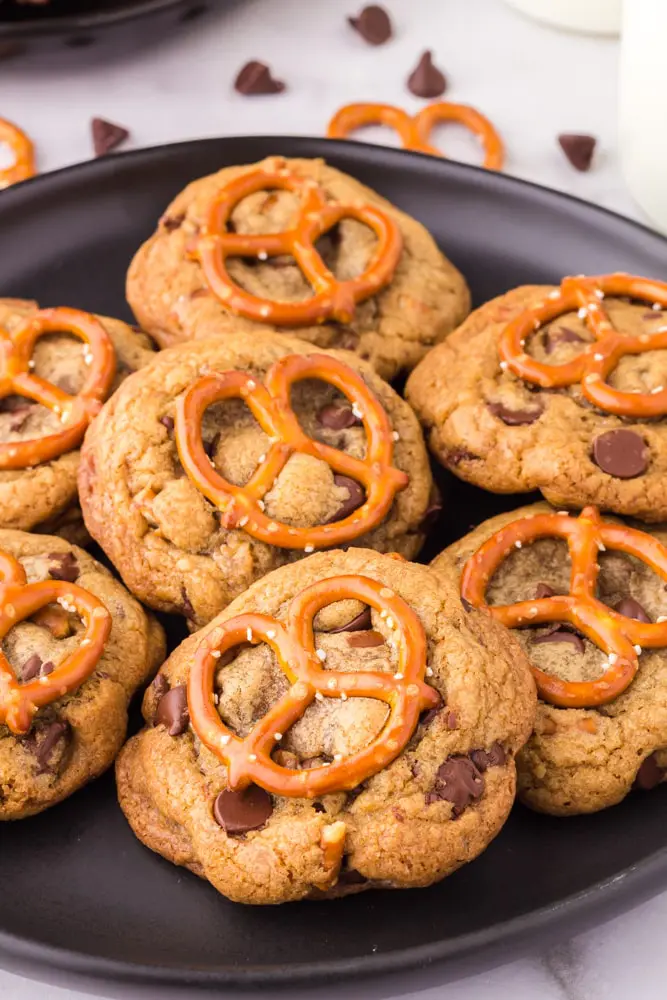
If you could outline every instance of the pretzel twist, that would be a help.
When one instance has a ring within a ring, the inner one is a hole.
[[[32,177],[36,172],[34,150],[33,144],[27,135],[17,126],[6,120],[0,118],[0,143],[5,143],[11,150],[15,159],[12,165],[0,171],[0,191],[18,182]]]
[[[461,595],[475,606],[487,609],[493,617],[510,629],[553,622],[568,622],[608,655],[607,669],[602,676],[592,681],[566,681],[532,667],[540,696],[547,702],[562,707],[595,707],[613,701],[630,685],[638,669],[638,656],[635,646],[650,648],[667,646],[667,621],[655,624],[638,622],[616,612],[596,598],[596,582],[599,571],[598,554],[605,549],[621,551],[640,559],[667,582],[667,547],[651,536],[639,530],[602,521],[596,508],[586,506],[578,518],[556,513],[529,515],[511,523],[494,534],[467,561],[462,572]],[[489,607],[484,601],[488,583],[503,561],[515,548],[544,537],[558,537],[567,541],[571,562],[571,578],[569,594],[524,601],[510,605]]]
[[[191,252],[200,262],[208,286],[230,312],[260,322],[292,327],[305,326],[330,320],[348,324],[352,319],[357,304],[373,295],[390,283],[402,253],[402,237],[399,227],[392,217],[379,207],[364,203],[344,204],[327,202],[324,192],[313,179],[301,177],[285,167],[285,161],[276,159],[272,165],[238,176],[223,187],[210,206],[205,224]],[[278,302],[256,296],[242,288],[231,278],[226,265],[227,257],[251,257],[261,260],[285,254],[292,256],[313,290],[313,296],[301,302]],[[318,239],[345,218],[355,219],[371,228],[379,241],[372,258],[362,275],[340,282],[324,263],[315,246]],[[285,190],[299,195],[301,203],[295,227],[283,232],[251,235],[228,232],[227,227],[234,208],[243,199],[258,191]]]
[[[324,355],[287,355],[277,361],[267,372],[264,383],[258,383],[247,373],[235,370],[203,376],[190,386],[177,403],[175,435],[180,460],[189,478],[208,499],[223,512],[222,525],[227,528],[242,528],[254,538],[282,548],[304,549],[330,547],[354,540],[380,523],[391,509],[396,492],[407,487],[409,476],[394,467],[392,433],[387,414],[360,375],[335,358]],[[348,476],[363,485],[367,494],[364,504],[342,520],[318,526],[297,528],[273,520],[263,512],[263,499],[291,456],[297,452],[325,461],[335,472]],[[217,402],[234,398],[243,399],[272,443],[246,486],[232,485],[216,471],[204,450],[202,439],[202,421],[207,408]],[[301,428],[290,402],[291,386],[305,379],[318,379],[333,385],[358,408],[367,436],[366,458],[362,460],[308,437]]]
[[[41,309],[26,320],[24,324],[11,334],[0,328],[0,398],[15,394],[34,400],[59,415],[64,427],[58,432],[30,440],[0,443],[0,470],[20,469],[46,462],[79,446],[90,421],[99,411],[111,387],[116,369],[115,353],[111,340],[103,326],[94,316],[70,308]],[[87,344],[90,369],[80,393],[72,397],[56,386],[30,372],[30,361],[36,341],[48,333],[69,332]]]
[[[57,700],[79,687],[93,672],[99,661],[111,628],[111,616],[105,607],[94,595],[72,583],[55,580],[48,580],[29,584],[22,565],[8,553],[0,551],[0,643],[4,640],[12,627],[32,616],[53,602],[60,602],[74,609],[84,622],[86,630],[79,648],[70,654],[49,674],[24,683],[19,682],[4,654],[0,650],[0,724],[6,724],[15,735],[22,735],[30,730],[34,716],[40,708]]]
[[[241,614],[214,628],[199,645],[188,680],[188,700],[191,724],[201,740],[228,769],[228,788],[239,791],[254,782],[273,794],[291,797],[312,797],[352,788],[383,769],[401,753],[414,732],[421,712],[440,704],[440,695],[424,681],[427,653],[425,632],[415,612],[394,591],[367,577],[349,575],[322,580],[305,588],[291,601],[286,626],[269,615],[254,613]],[[381,732],[372,742],[343,761],[301,771],[280,766],[270,757],[278,741],[317,698],[345,699],[349,697],[363,697],[384,701],[390,711]],[[396,674],[365,671],[345,673],[324,670],[314,648],[313,619],[324,606],[352,597],[389,616],[397,628],[399,668]],[[291,684],[288,691],[253,728],[243,740],[235,735],[223,724],[215,705],[214,682],[221,656],[235,645],[264,642],[273,650],[279,666]]]
[[[443,152],[429,142],[433,126],[446,121],[454,121],[465,126],[480,139],[484,153],[483,167],[490,170],[501,170],[504,162],[504,146],[500,136],[490,121],[473,107],[449,102],[437,102],[427,106],[412,117],[400,108],[388,104],[368,103],[353,103],[340,108],[330,121],[327,131],[328,138],[346,138],[350,132],[369,125],[380,124],[393,128],[400,138],[403,148],[442,157]]]
[[[579,383],[584,397],[600,409],[619,416],[636,417],[653,417],[667,415],[667,388],[647,393],[624,392],[609,386],[607,379],[622,357],[667,348],[667,325],[654,334],[626,335],[614,330],[602,303],[605,296],[626,296],[667,307],[667,283],[619,273],[593,277],[568,277],[563,279],[559,291],[550,293],[546,299],[525,310],[503,329],[498,346],[500,359],[519,378],[545,388],[565,387]],[[528,337],[545,324],[571,311],[578,311],[595,340],[569,362],[559,365],[544,364],[525,353],[525,344]]]

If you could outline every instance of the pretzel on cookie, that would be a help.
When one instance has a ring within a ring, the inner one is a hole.
[[[377,526],[390,511],[396,492],[408,486],[408,476],[393,466],[393,437],[387,414],[361,376],[337,359],[324,355],[285,355],[269,369],[262,384],[245,372],[235,370],[203,376],[190,386],[177,403],[175,435],[180,460],[189,478],[208,499],[223,512],[222,525],[227,528],[242,528],[253,537],[274,546],[311,551],[315,548],[336,546],[353,540]],[[367,493],[364,504],[342,520],[318,526],[297,528],[272,520],[264,511],[263,499],[291,456],[297,452],[321,459],[335,471],[360,483]],[[202,419],[208,407],[224,399],[242,398],[272,442],[256,470],[244,487],[231,484],[216,471],[204,450],[202,438]],[[366,458],[362,460],[308,437],[301,428],[290,402],[291,386],[305,379],[318,379],[333,385],[349,399],[363,423],[367,438]]]
[[[596,707],[613,701],[630,685],[638,669],[638,655],[642,647],[651,648],[667,646],[667,622],[645,623],[631,619],[613,610],[595,597],[599,552],[608,549],[624,552],[644,562],[667,582],[667,547],[647,533],[625,526],[602,521],[596,508],[586,506],[577,519],[566,514],[552,513],[528,515],[508,524],[493,535],[466,561],[461,578],[461,595],[474,606],[487,609],[493,617],[509,628],[533,626],[550,622],[568,622],[608,655],[605,674],[591,681],[566,681],[532,666],[540,696],[549,703],[562,707]],[[534,599],[504,606],[487,606],[484,600],[489,581],[507,556],[515,549],[545,537],[563,538],[567,543],[572,564],[569,594]]]
[[[9,147],[14,157],[14,164],[4,169],[0,169],[0,190],[31,177],[36,173],[34,150],[33,144],[27,135],[17,126],[7,120],[0,118],[0,144],[4,143]]]
[[[31,399],[57,414],[63,426],[58,432],[27,440],[0,443],[0,470],[21,469],[49,461],[75,448],[80,444],[89,423],[99,411],[111,387],[116,369],[115,353],[110,337],[98,319],[90,314],[67,308],[42,309],[28,317],[22,325],[11,334],[0,328],[0,398],[15,394]],[[47,333],[70,333],[85,343],[84,357],[90,368],[80,392],[72,397],[56,386],[33,373],[31,358],[36,341]]]
[[[368,203],[345,204],[327,201],[325,194],[316,181],[292,172],[285,167],[285,161],[277,159],[270,165],[238,176],[223,187],[210,205],[205,224],[191,251],[201,264],[208,286],[230,312],[256,321],[282,326],[298,327],[334,320],[346,324],[352,320],[357,304],[375,294],[391,282],[402,252],[402,237],[398,225],[386,211]],[[292,256],[313,290],[313,296],[301,302],[276,301],[256,296],[242,288],[231,278],[226,265],[227,257],[249,257],[261,260],[285,254]],[[339,281],[324,263],[315,245],[322,236],[345,218],[355,219],[373,230],[378,242],[370,262],[361,274],[349,280]],[[229,232],[228,225],[233,210],[241,200],[260,191],[285,190],[299,195],[300,205],[295,228],[282,232],[250,235]]]
[[[504,162],[504,146],[500,136],[490,121],[473,107],[449,102],[437,102],[427,106],[414,116],[410,116],[401,108],[386,104],[372,103],[353,103],[339,109],[328,124],[327,138],[345,138],[352,132],[362,127],[379,124],[386,125],[394,129],[400,138],[403,148],[442,157],[443,153],[429,142],[433,126],[446,121],[454,121],[465,126],[480,139],[484,153],[483,167],[490,170],[501,170]]]
[[[413,610],[394,591],[367,577],[349,575],[322,580],[303,589],[289,605],[287,624],[265,614],[244,613],[214,627],[198,647],[188,681],[188,701],[191,723],[202,742],[228,767],[228,788],[240,791],[253,782],[271,793],[291,797],[310,797],[351,789],[387,766],[401,753],[414,732],[421,712],[438,706],[441,696],[424,682],[427,654],[426,639],[421,622]],[[271,758],[278,742],[315,699],[331,698],[345,700],[356,696],[384,701],[390,711],[377,738],[348,758],[324,766],[301,770],[283,767]],[[315,650],[313,619],[323,607],[350,597],[362,601],[392,621],[398,632],[399,667],[396,674],[366,671],[346,673],[324,670]],[[246,643],[265,643],[273,650],[279,666],[291,685],[285,695],[260,719],[245,738],[237,737],[222,721],[215,705],[214,681],[222,656],[229,650]]]
[[[620,333],[612,326],[604,307],[604,297],[609,296],[626,296],[667,308],[667,283],[621,273],[592,277],[580,276],[564,278],[559,290],[552,292],[543,300],[525,310],[505,327],[497,344],[501,364],[523,380],[549,389],[579,384],[584,397],[598,408],[619,416],[636,417],[653,417],[667,415],[667,387],[644,393],[621,391],[610,386],[607,379],[622,357],[667,348],[667,326],[652,334],[628,335]],[[544,364],[526,353],[525,346],[528,337],[545,324],[573,310],[577,312],[595,338],[584,350],[569,362],[559,365]]]
[[[4,640],[12,627],[37,613],[52,602],[58,602],[66,610],[76,612],[84,622],[85,634],[78,648],[63,659],[51,673],[23,683],[19,682],[4,654],[0,650],[0,724],[6,724],[15,735],[22,735],[30,730],[34,716],[40,708],[57,700],[79,687],[92,674],[100,659],[112,625],[110,613],[93,594],[70,582],[51,580],[28,583],[24,569],[18,561],[6,552],[0,551],[0,643]]]

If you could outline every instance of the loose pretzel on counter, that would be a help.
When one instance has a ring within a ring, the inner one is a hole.
[[[36,172],[34,150],[33,144],[27,135],[16,125],[0,117],[0,144],[6,144],[14,155],[14,164],[4,169],[0,169],[0,191],[16,183],[34,176]]]

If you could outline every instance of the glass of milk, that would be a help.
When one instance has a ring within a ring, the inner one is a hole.
[[[620,29],[622,0],[505,0],[512,6],[524,13],[557,27],[577,31],[604,34],[617,34]]]
[[[659,230],[667,234],[667,59],[665,55],[665,41],[667,37],[667,0],[625,0],[623,14],[620,79],[620,119],[619,134],[622,170],[632,195]]]

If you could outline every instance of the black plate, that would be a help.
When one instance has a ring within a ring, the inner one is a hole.
[[[103,992],[126,992],[134,1000],[145,987],[164,997],[170,987],[225,989],[339,982],[344,977],[393,973],[372,987],[382,995],[418,986],[415,970],[401,981],[395,974],[448,959],[433,975],[439,980],[460,970],[464,960],[470,968],[534,945],[538,935],[573,934],[581,925],[637,902],[667,884],[667,788],[631,796],[619,807],[595,816],[556,821],[517,807],[503,832],[480,859],[430,890],[365,894],[333,903],[307,903],[257,910],[228,903],[202,882],[153,855],[134,839],[116,805],[110,775],[35,820],[0,825],[0,961],[36,977],[72,981]],[[509,178],[438,159],[367,146],[306,139],[243,138],[191,143],[111,157],[25,183],[0,195],[0,230],[5,251],[0,258],[0,295],[39,297],[43,304],[66,304],[130,318],[123,297],[124,274],[134,250],[150,232],[168,200],[191,179],[227,164],[250,161],[271,153],[323,157],[374,187],[427,224],[441,245],[469,278],[477,303],[522,282],[557,281],[565,273],[628,270],[664,279],[667,268],[667,242],[651,232],[600,209]],[[515,502],[453,483],[448,510],[437,532],[436,550],[485,515]]]

